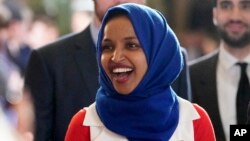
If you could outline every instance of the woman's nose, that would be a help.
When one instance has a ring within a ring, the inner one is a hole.
[[[113,53],[113,55],[111,59],[113,61],[117,63],[123,60],[124,58],[123,50],[119,48],[116,48]]]

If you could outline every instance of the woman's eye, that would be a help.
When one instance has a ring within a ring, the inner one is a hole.
[[[126,46],[130,49],[136,49],[141,47],[137,44],[135,43],[134,43],[127,43],[127,45]]]
[[[114,48],[110,45],[102,45],[102,51],[109,51],[113,49]]]
[[[137,45],[130,43],[132,44],[128,44],[128,47],[131,48],[135,48],[136,46]]]

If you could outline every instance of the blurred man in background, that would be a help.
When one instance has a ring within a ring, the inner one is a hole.
[[[217,141],[229,141],[230,133],[230,125],[235,124],[245,124],[247,121],[247,106],[250,99],[250,86],[249,82],[250,74],[250,6],[250,0],[215,0],[215,6],[213,9],[213,21],[219,32],[221,37],[220,42],[219,50],[213,53],[194,61],[191,65],[190,69],[191,75],[191,84],[192,88],[193,102],[197,103],[201,106],[205,108],[209,115],[215,128],[215,132]]]

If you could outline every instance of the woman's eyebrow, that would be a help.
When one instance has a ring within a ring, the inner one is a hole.
[[[129,40],[138,39],[134,36],[131,36],[130,37],[126,37],[123,39],[127,40]]]

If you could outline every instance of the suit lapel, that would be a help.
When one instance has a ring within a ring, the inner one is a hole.
[[[83,32],[79,34],[79,35],[76,39],[75,43],[75,47],[73,49],[74,58],[76,62],[78,68],[80,72],[82,79],[89,89],[89,91],[91,94],[95,94],[98,87],[98,72],[96,58],[96,52],[94,43],[91,37],[90,31],[90,27],[88,26]]]

